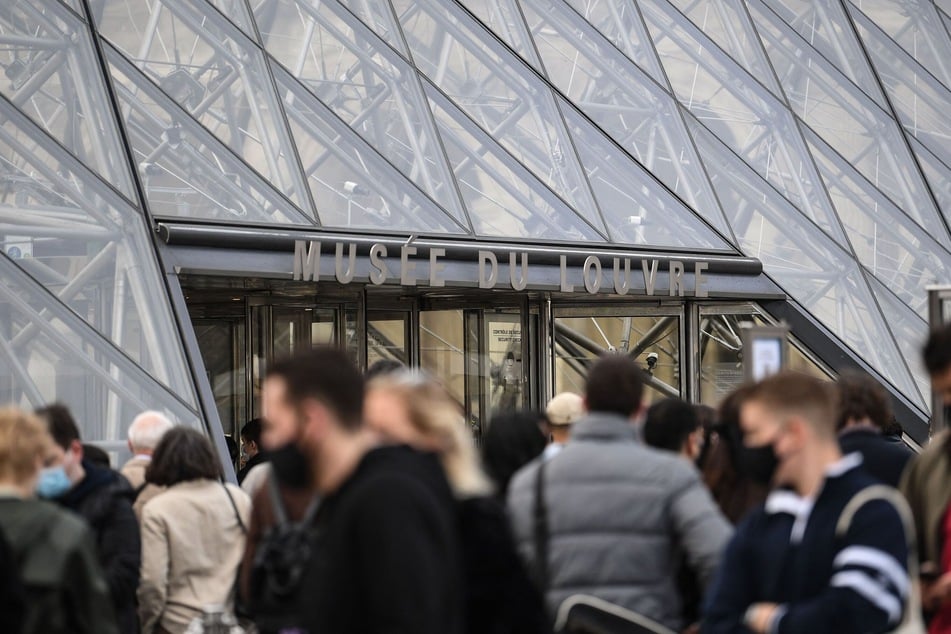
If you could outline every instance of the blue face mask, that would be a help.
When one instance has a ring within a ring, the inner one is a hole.
[[[72,483],[67,475],[63,466],[43,468],[40,472],[36,488],[36,492],[39,497],[47,499],[53,499],[58,498],[66,493],[72,487]]]

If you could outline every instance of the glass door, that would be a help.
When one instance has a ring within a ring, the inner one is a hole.
[[[476,439],[480,439],[493,417],[500,412],[525,408],[531,404],[530,349],[528,333],[531,319],[538,316],[529,313],[523,300],[522,306],[454,307],[435,303],[419,311],[419,366],[442,383],[464,411],[468,423]]]

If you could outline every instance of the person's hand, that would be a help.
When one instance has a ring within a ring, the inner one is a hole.
[[[951,572],[944,574],[934,581],[924,583],[922,589],[922,603],[927,611],[936,611],[951,599]]]
[[[683,630],[683,634],[700,634],[700,623],[695,623],[690,625]]]
[[[770,625],[778,607],[776,604],[768,603],[758,603],[752,605],[747,611],[744,621],[747,628],[756,634],[767,634]]]

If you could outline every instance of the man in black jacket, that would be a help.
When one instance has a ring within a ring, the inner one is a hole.
[[[264,415],[266,419],[292,420],[299,429],[300,446],[310,459],[315,487],[321,496],[321,507],[314,525],[315,535],[301,593],[301,624],[305,631],[344,634],[383,632],[390,634],[460,634],[463,630],[463,600],[461,554],[453,496],[437,458],[402,446],[380,447],[372,434],[362,426],[363,379],[344,352],[324,347],[272,365],[264,384]]]
[[[892,421],[892,412],[887,392],[877,381],[867,374],[854,372],[842,372],[837,383],[839,398],[838,426],[840,447],[843,454],[860,453],[863,459],[862,468],[870,475],[884,483],[897,488],[907,464],[915,454],[901,439],[884,433]]]
[[[83,458],[83,450],[78,428],[68,408],[55,403],[36,412],[46,421],[54,441],[53,451],[47,461],[38,486],[38,495],[53,500],[84,518],[90,527],[95,539],[100,564],[105,574],[121,634],[135,634],[138,630],[136,607],[136,590],[138,585],[141,554],[139,527],[132,507],[134,491],[128,481],[115,471],[98,467]]]

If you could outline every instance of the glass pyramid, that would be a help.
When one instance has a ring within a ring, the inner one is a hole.
[[[153,240],[154,223],[165,218],[210,223],[500,239],[549,244],[599,244],[755,256],[793,301],[925,414],[927,387],[916,353],[924,334],[924,286],[951,281],[951,127],[943,114],[951,107],[951,21],[947,2],[870,0],[68,0],[6,0],[0,9],[0,292],[0,399],[28,405],[60,397],[95,425],[99,439],[116,441],[133,411],[147,402],[189,423],[203,419],[184,336]]]

